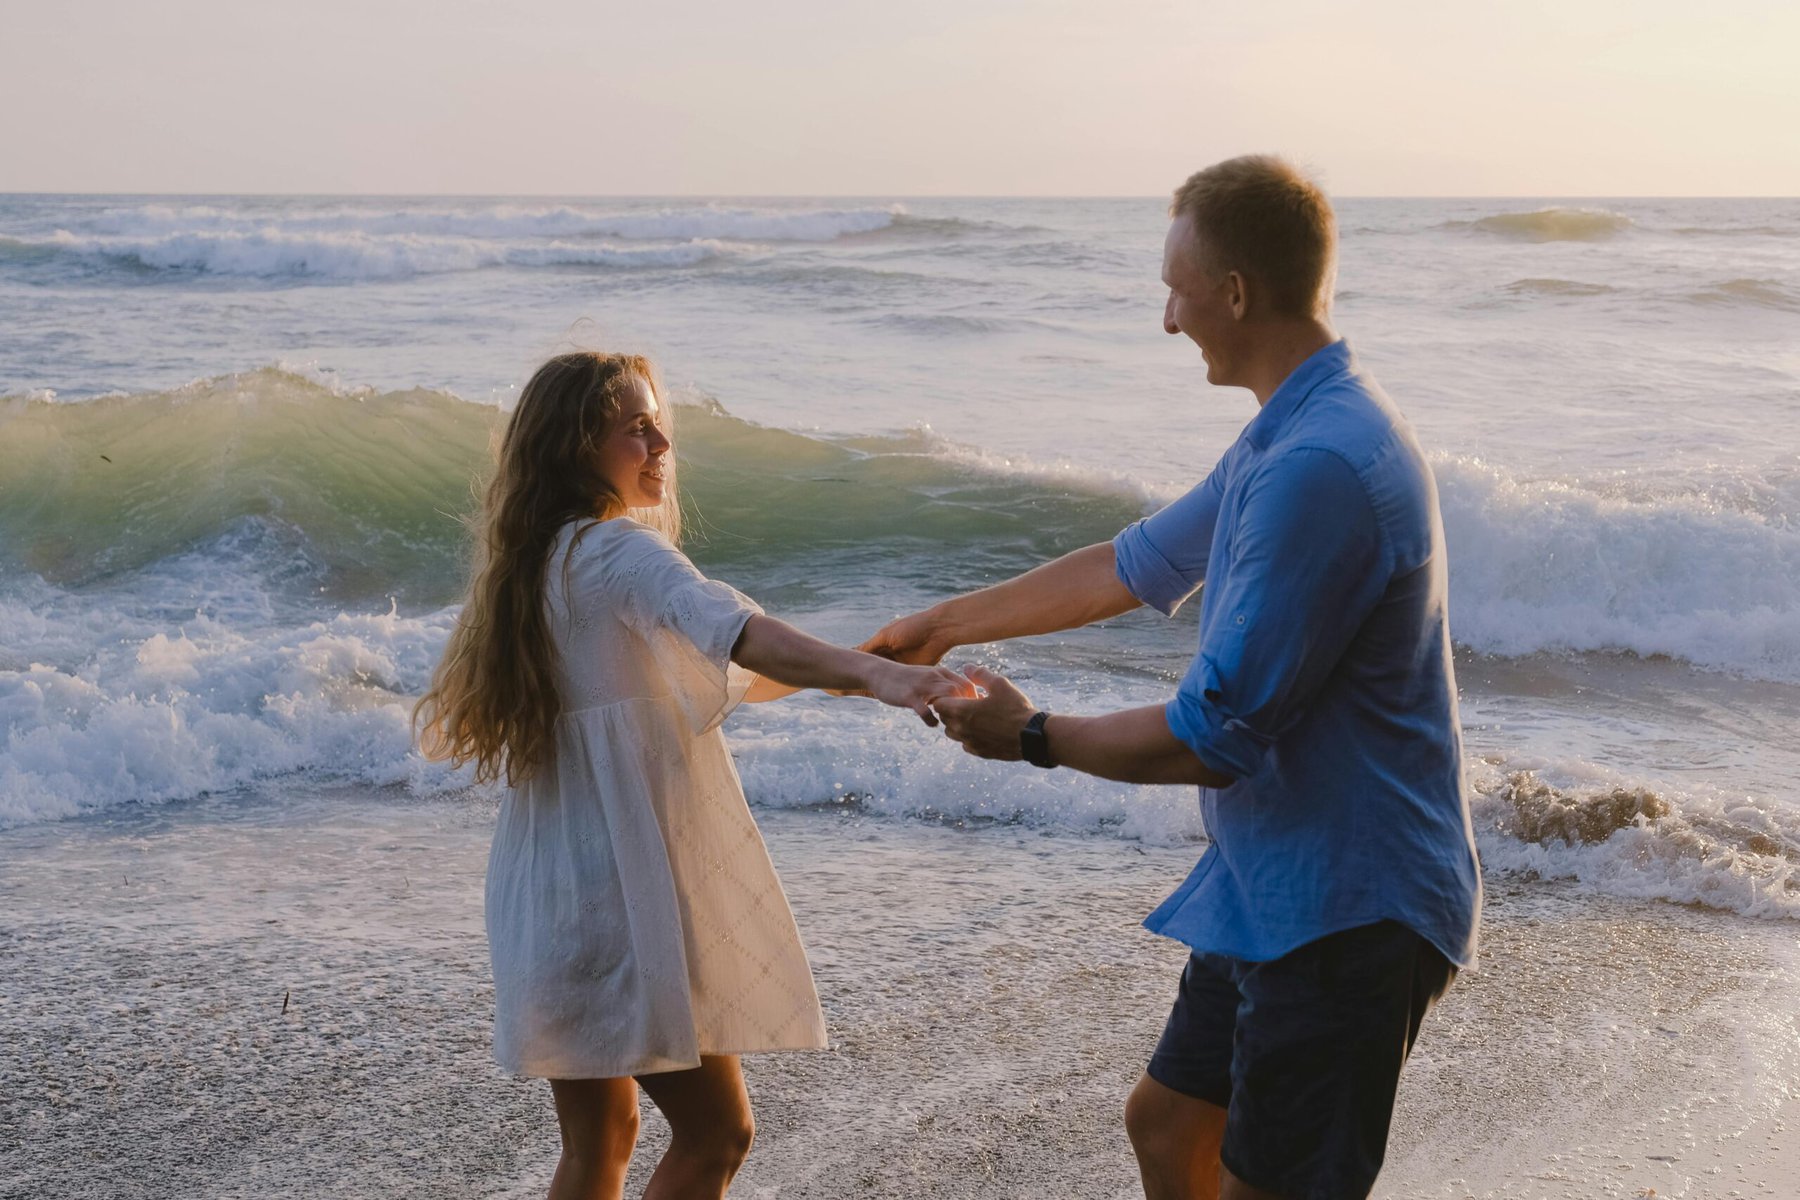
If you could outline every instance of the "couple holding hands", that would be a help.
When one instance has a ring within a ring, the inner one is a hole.
[[[701,574],[680,551],[670,423],[651,363],[628,355],[561,354],[534,374],[509,421],[482,512],[471,592],[418,714],[424,750],[507,782],[488,867],[486,907],[496,993],[496,1057],[510,1072],[549,1079],[563,1138],[552,1199],[620,1197],[637,1133],[639,1086],[668,1118],[673,1137],[644,1194],[650,1200],[721,1197],[749,1149],[754,1127],[738,1054],[826,1046],[826,1032],[803,946],[719,731],[732,707],[813,688],[866,694],[943,726],[969,753],[1134,782],[1197,784],[1209,845],[1191,874],[1145,923],[1192,948],[1167,1025],[1124,1111],[1147,1197],[1366,1197],[1382,1163],[1399,1074],[1427,1011],[1474,953],[1481,884],[1466,799],[1448,625],[1445,551],[1434,481],[1411,428],[1329,325],[1336,223],[1323,192],[1280,159],[1250,155],[1201,170],[1175,192],[1164,250],[1165,329],[1199,345],[1211,385],[1250,389],[1260,409],[1200,485],[1156,515],[1016,578],[889,623],[858,651],[825,644],[767,615],[748,597]],[[1044,713],[1002,676],[936,666],[952,647],[1073,628],[1147,605],[1169,614],[1200,590],[1200,645],[1170,702],[1096,717]]]

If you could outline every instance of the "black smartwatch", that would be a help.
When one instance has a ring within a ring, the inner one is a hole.
[[[1045,726],[1050,714],[1040,710],[1032,716],[1020,732],[1020,746],[1022,758],[1032,765],[1041,768],[1052,768],[1057,765],[1051,757]]]

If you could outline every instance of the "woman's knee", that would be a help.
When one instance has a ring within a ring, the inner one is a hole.
[[[564,1153],[574,1157],[628,1155],[634,1146],[639,1132],[640,1118],[635,1087],[628,1081],[607,1080],[603,1081],[552,1081]]]
[[[609,1112],[599,1131],[599,1136],[613,1149],[628,1152],[635,1146],[640,1126],[640,1114],[636,1103]]]
[[[755,1137],[755,1122],[747,1111],[709,1124],[704,1130],[675,1130],[676,1139],[687,1144],[683,1148],[687,1154],[728,1175],[735,1172],[748,1157]]]

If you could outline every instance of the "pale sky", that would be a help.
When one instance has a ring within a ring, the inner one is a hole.
[[[1800,4],[1792,0],[1247,0],[826,0],[579,2],[572,0],[0,0],[5,69],[0,92],[0,191],[802,195],[1161,195],[1196,167],[1240,152],[1277,151],[1313,168],[1338,195],[1800,195]]]

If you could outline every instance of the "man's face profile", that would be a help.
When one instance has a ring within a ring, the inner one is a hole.
[[[1164,246],[1162,280],[1169,289],[1163,320],[1164,330],[1171,335],[1184,334],[1199,347],[1208,364],[1208,381],[1216,385],[1229,385],[1229,335],[1236,323],[1229,300],[1227,280],[1218,278],[1201,264],[1201,248],[1191,214],[1176,215],[1168,230]]]

